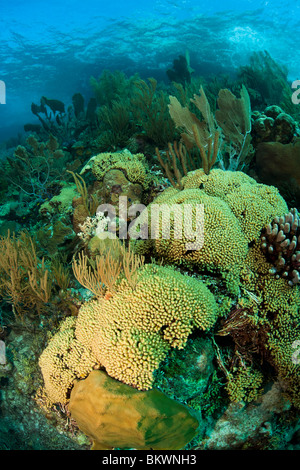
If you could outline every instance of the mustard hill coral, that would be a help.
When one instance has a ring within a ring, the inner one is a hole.
[[[260,343],[264,359],[272,365],[276,371],[278,377],[285,389],[285,393],[293,405],[300,409],[299,393],[300,375],[300,368],[293,361],[293,343],[300,338],[299,316],[300,312],[300,291],[298,283],[292,287],[285,279],[271,273],[274,266],[268,260],[261,248],[261,243],[258,239],[255,244],[250,248],[247,256],[241,278],[241,285],[244,292],[248,292],[250,304],[249,317],[256,329],[256,337]]]
[[[44,382],[44,393],[49,404],[60,403],[64,404],[68,401],[69,393],[73,385],[73,381],[77,378],[85,377],[97,363],[90,350],[84,347],[76,338],[74,333],[76,321],[76,317],[68,317],[65,321],[61,323],[59,330],[51,339],[47,347],[43,352],[39,360],[39,364],[42,371]]]
[[[140,153],[136,154],[132,154],[128,149],[122,150],[124,151],[113,153],[101,153],[91,158],[81,171],[81,175],[91,169],[97,180],[102,181],[104,176],[109,170],[116,169],[123,171],[128,180],[133,183],[138,183],[142,185],[144,189],[148,189],[152,180],[148,166],[144,155]]]
[[[287,211],[287,204],[281,196],[277,188],[257,183],[254,179],[242,172],[238,171],[234,172],[215,169],[208,175],[203,175],[202,169],[190,173],[183,180],[183,188],[199,188],[209,195],[218,197],[226,202],[237,219],[248,242],[251,242],[259,237],[262,227],[278,214]]]
[[[238,271],[242,266],[248,250],[248,243],[258,238],[264,225],[272,220],[276,214],[287,210],[286,204],[276,188],[258,184],[250,177],[243,173],[218,170],[212,170],[207,176],[202,169],[190,173],[182,179],[183,190],[169,188],[160,194],[136,220],[134,226],[138,235],[138,226],[142,232],[140,238],[143,238],[143,228],[148,222],[151,232],[147,240],[137,240],[134,244],[137,251],[143,254],[151,253],[158,257],[162,257],[171,263],[188,263],[197,266],[201,269],[217,270],[225,272]],[[189,205],[192,211],[190,218],[197,222],[197,212],[196,207],[200,204],[204,204],[204,221],[197,227],[203,231],[203,248],[190,250],[187,247],[187,242],[193,241],[182,234],[181,240],[175,237],[176,224],[179,225],[180,221],[184,223],[184,218],[181,214],[177,214],[178,207]],[[164,238],[162,229],[165,228],[168,212],[171,211],[170,232],[169,238]],[[154,225],[152,219],[152,209],[155,205],[163,213],[162,218],[156,217]]]
[[[148,265],[140,269],[140,275],[134,291],[125,279],[121,283],[117,292],[112,297],[88,301],[81,307],[77,320],[67,318],[62,325],[59,332],[54,336],[40,358],[40,365],[44,379],[46,393],[53,403],[60,402],[65,403],[74,380],[80,377],[85,377],[95,366],[104,367],[110,376],[139,389],[150,389],[153,381],[153,374],[171,347],[183,348],[194,329],[209,330],[214,324],[218,315],[218,308],[213,295],[201,281],[181,274],[170,267]]]
[[[152,239],[138,244],[136,248],[141,254],[146,254],[149,249],[158,257],[162,257],[170,263],[180,263],[184,261],[204,269],[229,271],[241,265],[247,252],[247,242],[237,221],[228,205],[219,198],[208,196],[205,192],[198,189],[187,189],[180,191],[173,189],[164,191],[154,202],[163,212],[162,217],[153,217],[152,205],[148,206],[148,213],[144,213],[136,219],[136,226],[145,224],[149,213]],[[175,238],[175,232],[180,225],[184,226],[185,221],[184,210],[180,211],[187,204],[191,209],[191,217],[194,221],[198,220],[197,235],[194,234],[195,243],[203,241],[200,239],[202,231],[204,236],[203,247],[199,249],[189,249],[189,243],[194,241],[183,232],[181,238]],[[203,203],[204,213],[204,225],[201,225],[200,214],[197,215],[197,207]],[[164,237],[163,232],[168,222],[168,209],[170,213],[170,237]]]
[[[126,282],[122,283],[117,293],[108,301],[97,302],[93,301],[84,304],[79,314],[76,330],[76,336],[84,345],[89,346],[99,362],[104,366],[108,374],[117,379],[140,389],[146,389],[151,388],[153,371],[157,369],[170,347],[183,348],[191,332],[196,328],[207,330],[215,323],[218,313],[217,307],[213,296],[208,290],[203,283],[192,278],[182,275],[174,269],[147,265],[143,269],[135,290],[131,289]]]

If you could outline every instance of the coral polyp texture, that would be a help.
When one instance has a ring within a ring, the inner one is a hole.
[[[110,376],[138,389],[145,390],[150,389],[153,381],[153,372],[157,369],[171,347],[180,349],[184,347],[190,334],[196,329],[208,330],[214,325],[218,315],[218,307],[213,295],[202,281],[181,274],[171,267],[148,265],[141,268],[136,289],[132,289],[126,280],[122,280],[117,291],[112,297],[86,302],[81,308],[77,319],[66,319],[41,356],[40,365],[44,378],[46,395],[50,401],[66,403],[73,381],[77,378],[84,377],[95,367],[103,367]]]
[[[188,263],[199,268],[228,273],[238,272],[243,264],[248,251],[248,244],[258,238],[262,227],[268,223],[279,213],[287,212],[287,205],[276,188],[257,183],[254,179],[241,172],[224,171],[216,169],[206,175],[202,169],[190,173],[182,179],[183,190],[168,188],[149,205],[147,213],[143,212],[135,221],[136,230],[147,223],[153,232],[154,225],[155,236],[151,233],[152,240],[136,240],[135,249],[140,253],[145,254],[150,253],[163,258],[172,263]],[[195,224],[197,217],[196,206],[202,204],[204,209],[202,230],[204,238],[202,248],[195,250],[187,250],[187,243],[192,241],[183,235],[180,240],[174,236],[176,228],[176,209],[180,206],[189,205],[192,211],[191,216]],[[174,214],[170,220],[170,238],[163,238],[162,231],[164,213],[168,215],[168,211]],[[152,213],[151,209],[155,204],[161,209],[162,217],[156,217],[155,221],[156,225],[151,222]]]
[[[288,214],[277,217],[263,229],[261,237],[261,247],[267,258],[274,266],[270,271],[272,273],[277,276],[280,276],[288,280],[289,285],[292,286],[300,283],[300,221],[299,214],[296,208],[292,208]]]
[[[67,403],[70,391],[73,385],[74,379],[85,377],[97,363],[96,358],[92,355],[91,351],[84,347],[75,337],[75,331],[76,317],[69,317],[61,324],[58,332],[53,336],[48,345],[40,357],[39,362],[42,371],[44,382],[44,390],[46,401],[51,404],[56,403]]]
[[[151,176],[145,156],[142,153],[132,154],[129,150],[125,149],[123,151],[117,152],[107,152],[98,154],[90,159],[81,171],[81,175],[90,170],[91,169],[98,181],[102,181],[106,173],[107,173],[111,170],[121,170],[131,183],[138,183],[142,185],[144,189],[148,188],[151,182]]]

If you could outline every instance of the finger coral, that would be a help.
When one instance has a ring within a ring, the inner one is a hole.
[[[43,392],[49,404],[58,403],[65,404],[68,400],[70,390],[73,385],[73,381],[77,378],[85,377],[97,363],[90,351],[86,348],[76,339],[74,334],[76,319],[75,317],[70,317],[61,323],[59,330],[51,339],[47,347],[43,352],[39,360],[39,364],[42,371],[44,382]]]
[[[267,258],[275,267],[270,271],[277,276],[281,276],[287,279],[290,286],[300,283],[300,221],[299,214],[296,208],[292,208],[290,212],[280,217],[276,217],[263,229],[261,237],[261,247]]]

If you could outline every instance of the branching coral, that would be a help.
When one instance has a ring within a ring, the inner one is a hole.
[[[235,373],[229,373],[227,380],[226,389],[228,393],[230,400],[234,402],[239,402],[241,401],[250,402],[258,398],[259,395],[262,391],[263,375],[260,371],[255,369],[251,366],[240,366]]]
[[[43,352],[39,360],[39,364],[42,371],[44,382],[43,390],[39,390],[38,395],[44,397],[45,404],[61,403],[64,404],[68,401],[69,396],[69,392],[73,385],[73,381],[77,378],[85,377],[97,364],[96,358],[92,355],[91,351],[83,346],[74,336],[76,321],[76,317],[70,317],[62,322],[58,331],[50,340],[47,347]]]

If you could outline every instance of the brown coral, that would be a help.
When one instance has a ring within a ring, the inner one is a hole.
[[[262,232],[261,241],[261,247],[268,259],[274,266],[272,273],[287,279],[290,286],[300,283],[300,221],[299,214],[296,208],[292,208],[289,213],[283,216],[274,218],[272,222],[266,226]]]

